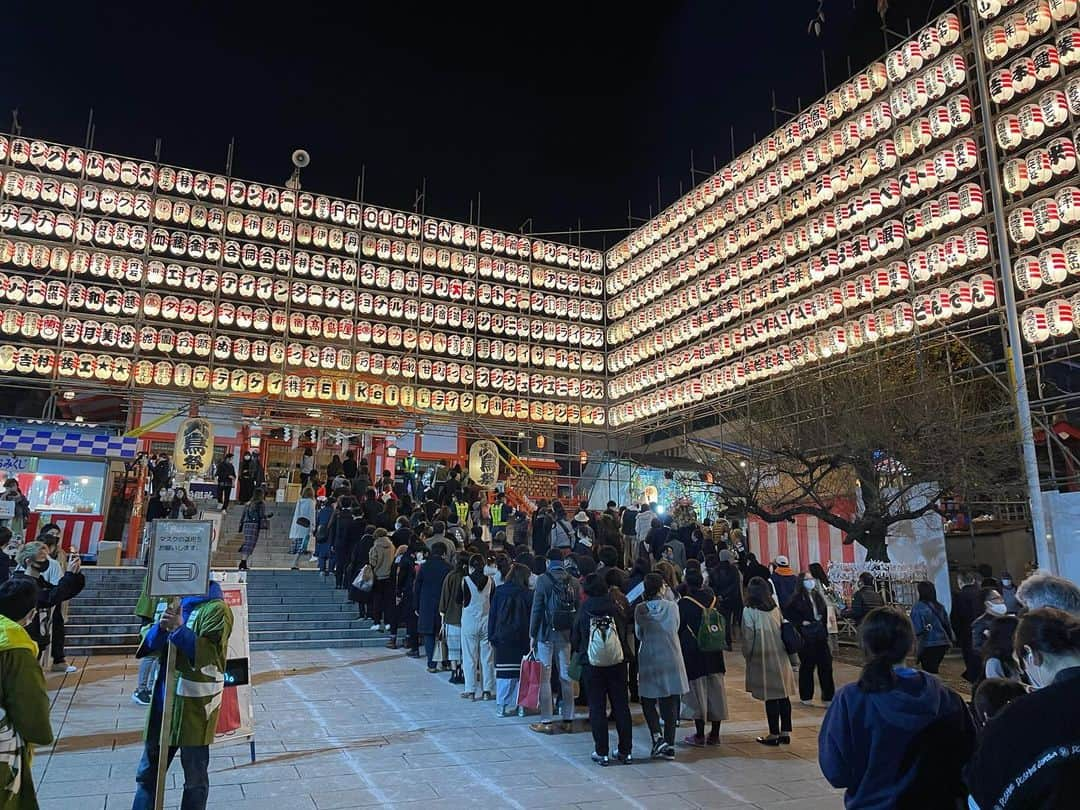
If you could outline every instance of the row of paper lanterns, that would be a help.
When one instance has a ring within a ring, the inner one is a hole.
[[[1071,337],[1076,329],[1076,317],[1080,310],[1080,294],[1076,294],[1067,299],[1061,298],[1049,300],[1045,305],[1028,307],[1020,315],[1021,334],[1026,342],[1036,345],[1044,343],[1052,338]]]
[[[914,199],[975,169],[978,164],[979,152],[975,141],[968,137],[962,137],[887,177],[875,187],[853,193],[842,202],[797,226],[787,228],[782,234],[746,256],[749,272],[753,273],[758,267],[751,262],[752,257],[770,251],[777,260],[792,259],[821,245],[839,233],[849,232],[905,200]],[[649,278],[620,294],[608,303],[609,318],[620,318],[660,296],[695,274],[721,261],[746,251],[783,227],[778,218],[751,217],[704,246],[700,251],[652,273]],[[856,189],[867,179],[877,177],[883,166],[876,161],[858,170]],[[848,190],[847,179],[836,181],[844,191]]]
[[[195,260],[222,261],[227,265],[287,273],[293,270],[302,274],[315,263],[322,267],[354,260],[305,252],[184,231],[155,228],[149,230],[144,224],[91,218],[34,206],[5,203],[0,206],[0,229],[127,250],[142,253],[149,242],[151,252],[158,255],[189,256]],[[471,276],[492,277],[498,271],[505,277],[509,275],[523,287],[533,282],[532,286],[597,297],[602,295],[603,286],[599,277],[582,275],[555,268],[514,263],[450,250],[425,247],[422,253],[424,266]],[[364,237],[363,257],[417,264],[421,255],[419,244]],[[416,248],[416,257],[407,257],[406,248]]]
[[[838,209],[844,225],[842,230],[834,212],[828,212],[812,220],[807,227],[787,232],[783,237],[767,242],[752,253],[712,274],[721,290],[743,283],[798,256],[807,245],[813,247],[835,237],[839,232],[851,230],[855,222],[866,221],[900,205],[905,198],[914,199],[974,168],[979,154],[973,140],[966,138],[938,152],[921,171],[895,179]],[[813,278],[814,264],[829,263],[830,256],[837,254],[841,269],[854,269],[858,263],[845,258],[864,253],[863,245],[878,258],[898,248],[893,246],[896,238],[918,241],[930,233],[981,213],[984,205],[982,188],[975,184],[966,185],[905,213],[903,222],[886,222],[861,235],[809,258],[810,272],[797,276]],[[623,298],[608,304],[608,317],[620,318],[608,331],[608,343],[614,345],[686,311],[677,298],[673,305],[670,289],[722,260],[718,254],[702,264],[688,263],[684,279],[677,279],[663,272],[657,275],[655,283],[642,286],[641,297],[667,295],[667,299],[636,314],[621,305]]]
[[[735,309],[746,314],[815,287],[819,282],[836,277],[843,270],[853,270],[866,264],[849,252],[842,254],[837,250],[830,250],[808,262],[799,263],[762,281],[741,285],[738,294],[727,297],[725,310]],[[909,259],[919,281],[923,282],[952,268],[986,258],[989,240],[985,229],[977,227],[912,252]],[[695,308],[693,303],[704,304],[736,285],[719,283],[714,276],[712,285],[702,290],[705,281],[681,289],[671,295],[671,306],[682,309]],[[628,347],[617,348],[624,333],[613,334],[613,330],[630,327],[634,334],[645,334],[630,345],[630,355],[636,354],[634,346],[653,345],[652,334],[656,334],[667,317],[653,320],[652,324],[642,322],[636,314],[630,320],[608,330],[608,344],[617,354]],[[859,255],[882,259],[893,251],[896,239],[882,235]],[[690,331],[707,329],[703,311],[699,310],[668,327],[685,334]],[[958,223],[966,210],[968,219],[977,215],[978,207],[962,206],[945,215],[948,227]],[[904,224],[894,221],[885,225],[890,229],[904,233]],[[920,211],[908,211],[904,218],[913,220]],[[890,245],[890,250],[878,249],[882,245]]]
[[[1044,286],[1055,287],[1064,284],[1069,277],[1080,277],[1080,238],[1074,236],[1058,246],[1047,247],[1035,255],[1028,254],[1017,257],[1013,263],[1013,273],[1017,288],[1026,293],[1035,292]]]
[[[582,319],[597,322],[603,320],[603,305],[601,301],[566,297],[537,290],[450,277],[403,272],[397,277],[406,288],[414,280],[420,293],[430,286],[432,295],[459,296],[462,301],[476,300],[481,304],[527,312],[536,305],[537,311],[560,317],[568,317],[571,311],[579,312]],[[265,247],[266,254],[254,252],[249,260],[246,250],[250,245],[241,246],[230,240],[223,243],[215,237],[200,240],[196,249],[194,239],[184,242],[184,251],[171,250],[169,234],[151,235],[150,251],[155,255],[168,253],[184,255],[196,260],[214,262],[222,258],[227,266],[273,268],[274,253]],[[22,259],[27,266],[60,270],[75,254],[66,247],[38,246],[6,240],[11,247],[4,250],[13,252],[13,260]],[[118,230],[103,233],[96,227],[90,241],[122,249],[129,247],[135,251],[145,235],[138,225],[127,228],[125,223],[116,223],[124,226],[122,244],[116,244]],[[31,217],[22,215],[30,206],[0,205],[0,229],[13,229],[20,233],[33,232],[26,224]],[[396,277],[389,268],[381,275],[376,266],[365,263],[365,275],[376,281],[383,274],[390,283]],[[38,232],[38,235],[49,236],[49,232]]]
[[[988,79],[988,87],[991,99],[997,104],[1004,105],[1035,90],[1038,86],[1050,82],[1058,76],[1062,67],[1069,68],[1080,62],[1080,30],[1072,28],[1060,33],[1057,44],[1049,43],[1039,46],[1028,56],[1019,57],[1004,68],[992,72]]]
[[[213,358],[217,360],[281,365],[386,376],[497,389],[526,394],[592,399],[603,398],[603,384],[601,380],[539,373],[406,356],[390,355],[324,346],[258,341],[204,333],[191,333],[148,327],[138,330],[129,324],[58,316],[53,313],[7,309],[0,312],[0,334],[54,342],[58,340],[65,345],[98,346],[123,350]]]
[[[129,187],[211,201],[294,216],[372,230],[474,249],[556,265],[595,271],[602,271],[602,254],[596,251],[498,231],[370,206],[295,190],[264,185],[183,169],[176,169],[37,140],[0,136],[0,163],[8,161],[17,166],[31,166],[41,171],[83,176]]]
[[[566,366],[567,349],[499,339],[495,340],[398,325],[277,310],[203,300],[84,285],[77,282],[68,284],[59,280],[27,279],[0,273],[0,293],[10,304],[35,306],[134,317],[141,313],[148,318],[185,323],[197,323],[242,331],[270,332],[377,345],[470,357],[475,345],[482,358],[486,346],[494,359],[513,358],[513,362],[553,367]],[[575,326],[545,322],[540,339],[574,345],[582,343],[582,336]],[[520,333],[521,324],[517,319],[507,318],[497,322],[486,319],[475,324],[477,330],[507,337],[517,335],[527,340],[533,333]],[[569,356],[578,358],[584,371],[602,371],[603,352],[574,349]],[[436,307],[435,324],[453,327],[455,322],[449,313]],[[591,332],[584,338],[595,341],[596,334]]]
[[[1074,173],[1077,166],[1077,153],[1074,141],[1068,137],[1058,137],[1043,146],[1035,147],[1020,157],[1007,160],[1002,167],[1003,187],[1008,194],[1023,195],[1030,189],[1043,187]]]
[[[290,300],[295,304],[371,313],[386,297],[353,288],[309,283],[301,279],[294,280],[187,265],[152,260],[145,263],[141,257],[93,251],[71,250],[65,247],[0,238],[0,264],[43,271],[70,272],[74,275],[87,275],[137,285],[145,278],[150,285],[199,290],[209,295],[219,292],[226,297],[237,296],[281,303]],[[602,320],[603,311],[599,302],[546,294],[541,291],[527,292],[498,285],[390,269],[365,263],[360,267],[359,278],[362,286],[433,297],[502,308],[532,310],[562,319],[595,321]],[[410,321],[429,310],[428,301],[405,305]],[[348,283],[357,282],[356,265],[346,268]],[[460,313],[469,308],[456,307]]]
[[[665,236],[715,199],[749,180],[777,159],[786,155],[845,115],[854,111],[887,88],[889,83],[899,84],[911,73],[920,69],[926,60],[932,60],[959,41],[962,28],[958,15],[947,13],[922,30],[906,43],[888,54],[883,62],[875,62],[860,74],[826,95],[823,100],[756,144],[746,153],[738,157],[699,187],[673,204],[610,250],[607,256],[607,269],[615,269]],[[703,187],[705,195],[697,194]]]
[[[866,344],[909,334],[917,327],[930,328],[976,309],[989,309],[996,301],[996,287],[990,275],[979,274],[968,280],[971,299],[962,301],[954,308],[954,296],[963,296],[964,292],[954,288],[943,288],[921,297],[918,310],[913,303],[901,302],[892,307],[874,312],[872,320],[863,319],[850,321],[792,342],[754,354],[693,378],[674,383],[609,408],[609,420],[613,426],[620,426],[732,391],[748,383],[764,380],[860,348]],[[671,361],[680,374],[691,367],[693,352],[685,351]]]
[[[913,281],[922,284],[957,269],[984,261],[989,256],[989,236],[985,228],[977,226],[909,254],[908,261],[896,261],[765,313],[753,320],[768,337],[781,337],[868,302],[906,291]],[[608,370],[614,373],[631,367],[708,332],[740,315],[747,316],[760,307],[742,297],[733,297],[722,301],[668,328],[653,333],[626,346],[608,350]]]
[[[1052,22],[1065,22],[1076,15],[1076,4],[1074,0],[1067,0],[1063,2],[1052,2],[1048,0],[1033,0],[1015,13],[992,24],[983,31],[982,47],[985,57],[992,62],[999,61],[1010,53],[1018,51],[1047,33],[1051,28]]]
[[[347,377],[316,377],[198,365],[168,361],[133,360],[123,356],[75,352],[0,343],[0,372],[76,378],[142,386],[172,387],[236,394],[280,396],[291,399],[319,400],[339,404],[352,403],[439,412],[487,415],[522,421],[601,426],[607,421],[604,407],[534,400],[469,392],[354,380]]]
[[[753,318],[748,317],[750,313],[737,305],[726,308],[715,306],[695,326],[698,334],[703,334],[741,314],[744,320],[736,329],[704,341],[691,348],[694,368],[710,365],[745,348],[750,348],[765,341],[780,338],[844,314],[849,310],[907,291],[913,279],[920,284],[966,266],[981,263],[989,256],[989,237],[985,229],[977,226],[962,235],[954,235],[932,247],[939,248],[932,253],[929,248],[911,255],[908,262],[894,262],[887,267],[843,281],[802,300]],[[628,353],[617,350],[608,354],[609,371],[617,372],[634,363],[650,360],[661,348],[669,350],[695,336],[692,329],[676,333],[658,332],[639,344],[634,344]],[[624,392],[633,392],[679,375],[665,359],[652,364],[650,373],[640,377],[637,371],[625,374],[616,381]],[[964,281],[959,281],[954,286],[964,300]],[[695,351],[700,347],[720,345],[720,350]]]
[[[162,198],[152,199],[150,195],[84,185],[79,198],[76,185],[10,171],[3,175],[0,187],[8,198],[59,204],[68,209],[81,206],[82,211],[130,217],[145,223],[152,206],[156,222],[171,222],[216,234],[241,235],[289,245],[295,244],[339,251],[349,255],[448,269],[468,275],[507,277],[523,285],[545,286],[579,294],[598,296],[602,294],[603,285],[600,277],[549,266],[528,264],[486,255],[479,255],[405,241],[298,223],[295,228],[292,220],[201,206]],[[53,232],[65,239],[79,225],[72,214],[50,211],[18,211],[8,207],[3,214],[4,222],[28,232],[32,220],[35,230],[50,236]],[[295,251],[237,242],[241,250],[259,250],[258,262],[265,268],[288,272]],[[170,236],[169,252],[183,252],[185,236]],[[100,227],[112,228],[114,240],[118,224],[105,220]],[[323,264],[332,258],[341,263],[341,257],[322,257]]]
[[[1016,207],[1009,212],[1007,219],[1007,230],[1010,241],[1014,244],[1020,246],[1029,244],[1039,237],[1049,237],[1058,232],[1063,225],[1072,226],[1080,222],[1080,187],[1068,186],[1060,189],[1053,195],[1034,200],[1030,203]]]
[[[832,131],[828,138],[835,160],[893,128],[895,120],[906,118],[965,82],[966,71],[955,69],[948,72],[936,65],[926,72],[932,76],[941,71],[942,77],[927,84],[922,77],[912,80],[914,91],[902,86],[895,95],[897,99],[879,102],[856,121],[848,121]],[[851,168],[851,179],[844,176],[845,164],[839,164],[832,174],[811,178],[802,187],[779,200],[782,223],[789,224],[831,200],[833,196],[874,176],[883,168],[891,168],[899,158],[894,144],[889,152],[881,152],[872,144],[846,166]],[[608,293],[615,293],[674,258],[696,243],[699,232],[695,222],[679,233],[634,260],[607,280]],[[723,211],[719,222],[726,224],[764,207],[783,192],[791,174],[773,170],[713,209]],[[969,126],[971,119],[971,101],[961,94],[940,108],[935,108],[926,119],[928,128],[944,137],[954,129]],[[704,223],[705,236],[711,235],[717,216],[697,217]],[[945,63],[963,66],[963,58],[957,55]],[[914,142],[914,131],[909,137]]]

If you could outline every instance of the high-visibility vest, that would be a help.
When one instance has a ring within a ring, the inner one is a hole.
[[[504,504],[497,502],[490,506],[490,510],[491,522],[494,527],[505,526],[505,521],[503,518],[503,514]]]
[[[409,474],[415,473],[417,468],[417,461],[415,457],[407,456],[404,461],[404,471]]]
[[[464,527],[467,521],[469,513],[469,505],[463,502],[459,502],[455,506],[459,521],[459,525]]]

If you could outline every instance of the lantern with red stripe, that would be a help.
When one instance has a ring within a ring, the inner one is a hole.
[[[1052,198],[1044,198],[1034,202],[1031,209],[1033,214],[1037,233],[1042,236],[1048,236],[1058,231],[1061,226],[1061,219],[1056,200]]]
[[[1032,256],[1021,256],[1014,262],[1013,269],[1017,287],[1024,292],[1029,292],[1039,289],[1042,284],[1042,277],[1039,260]]]
[[[1053,299],[1047,303],[1045,308],[1047,319],[1047,325],[1051,336],[1058,337],[1068,336],[1072,332],[1074,325],[1074,311],[1071,303],[1064,299]]]
[[[1054,198],[1061,221],[1066,224],[1075,224],[1080,222],[1080,189],[1074,186],[1070,186],[1061,189],[1056,193]]]
[[[1008,152],[1023,143],[1024,135],[1019,117],[1011,113],[999,117],[995,124],[995,136],[1000,147]]]
[[[1050,338],[1050,331],[1046,309],[1037,306],[1026,309],[1021,315],[1021,334],[1027,342],[1034,344],[1041,344]]]
[[[1025,206],[1017,209],[1010,213],[1007,222],[1007,228],[1010,239],[1016,244],[1027,244],[1034,240],[1037,234],[1034,214],[1032,209]]]

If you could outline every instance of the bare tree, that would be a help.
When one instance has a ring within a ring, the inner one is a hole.
[[[958,357],[940,348],[903,353],[882,350],[821,369],[801,373],[781,384],[751,390],[739,411],[728,414],[733,440],[749,448],[748,454],[728,453],[713,456],[714,480],[721,487],[726,504],[773,523],[811,514],[846,533],[845,542],[864,545],[869,559],[888,561],[886,538],[890,526],[940,508],[941,498],[954,494],[987,501],[1018,485],[1017,451],[1009,401],[996,384],[972,367],[957,366]],[[859,495],[863,510],[850,520],[833,512],[834,501]]]

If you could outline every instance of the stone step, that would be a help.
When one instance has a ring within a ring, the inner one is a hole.
[[[347,616],[334,619],[286,619],[280,616],[276,616],[272,619],[264,620],[253,620],[249,622],[250,632],[308,631],[369,630],[372,622]]]
[[[124,623],[87,624],[69,621],[65,624],[67,634],[65,638],[69,645],[71,636],[113,636],[139,634],[141,623],[137,621]]]
[[[131,644],[100,644],[102,645],[89,644],[85,646],[73,647],[68,647],[67,652],[72,655],[99,656],[133,656],[136,652],[138,648],[138,643]]]
[[[135,602],[121,604],[89,605],[80,601],[82,597],[78,597],[69,603],[69,622],[76,618],[98,618],[110,616],[134,617]]]
[[[140,635],[136,633],[119,633],[107,635],[76,634],[70,633],[65,636],[66,650],[81,650],[88,646],[98,646],[107,647],[124,646],[137,647],[140,641]]]
[[[385,643],[389,638],[388,632],[356,629],[317,630],[258,631],[253,629],[250,634],[251,641],[271,641],[284,642],[297,641],[324,640],[330,637],[371,639],[380,639]]]
[[[292,649],[297,650],[316,650],[384,647],[389,637],[384,635],[379,637],[367,638],[359,638],[332,636],[323,639],[311,640],[297,640],[251,641],[250,646],[251,651],[264,651]]]
[[[263,595],[249,596],[249,603],[252,608],[273,608],[292,604],[299,601],[308,604],[333,604],[346,602],[345,591],[319,591],[307,594],[299,593],[286,596],[269,596]]]

